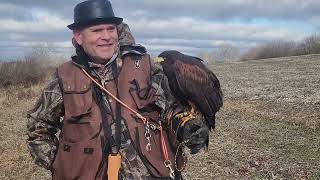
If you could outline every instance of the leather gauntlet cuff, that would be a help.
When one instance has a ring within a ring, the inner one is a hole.
[[[173,131],[174,131],[177,138],[180,142],[183,140],[183,128],[187,123],[188,122],[192,120],[196,119],[197,114],[193,113],[189,111],[182,111],[184,112],[180,112],[174,115],[173,116],[171,119],[170,126]]]

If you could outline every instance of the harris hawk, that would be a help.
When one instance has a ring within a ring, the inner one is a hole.
[[[210,130],[215,128],[215,115],[218,110],[222,107],[223,103],[223,97],[222,92],[220,87],[220,83],[218,79],[212,71],[205,66],[202,59],[195,57],[183,54],[178,51],[173,50],[169,50],[161,53],[156,57],[156,61],[160,63],[163,69],[165,75],[167,76],[170,88],[174,95],[182,104],[191,108],[191,112],[201,112],[205,119],[207,125]]]

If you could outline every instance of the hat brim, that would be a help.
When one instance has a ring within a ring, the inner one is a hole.
[[[88,21],[81,22],[75,23],[73,23],[67,26],[70,30],[73,30],[83,28],[94,25],[102,24],[106,23],[107,24],[114,24],[118,25],[122,23],[123,19],[124,18],[116,17],[111,17],[107,18],[98,18]]]

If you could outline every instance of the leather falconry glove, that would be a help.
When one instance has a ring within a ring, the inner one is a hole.
[[[195,154],[199,152],[200,150],[208,147],[209,139],[209,129],[205,123],[205,119],[204,118],[200,113],[195,115],[190,112],[183,112],[185,113],[176,116],[175,118],[179,118],[180,123],[178,129],[177,135],[180,140],[180,142],[185,142],[185,145],[190,149],[191,153],[191,154]]]

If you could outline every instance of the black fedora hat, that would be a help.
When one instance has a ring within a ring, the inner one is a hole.
[[[106,23],[117,24],[115,25],[121,24],[121,23],[123,19],[119,17],[115,17],[112,7],[111,3],[107,0],[87,0],[76,5],[74,9],[74,23],[71,24],[67,26],[68,28],[72,30],[88,26],[97,24]]]

